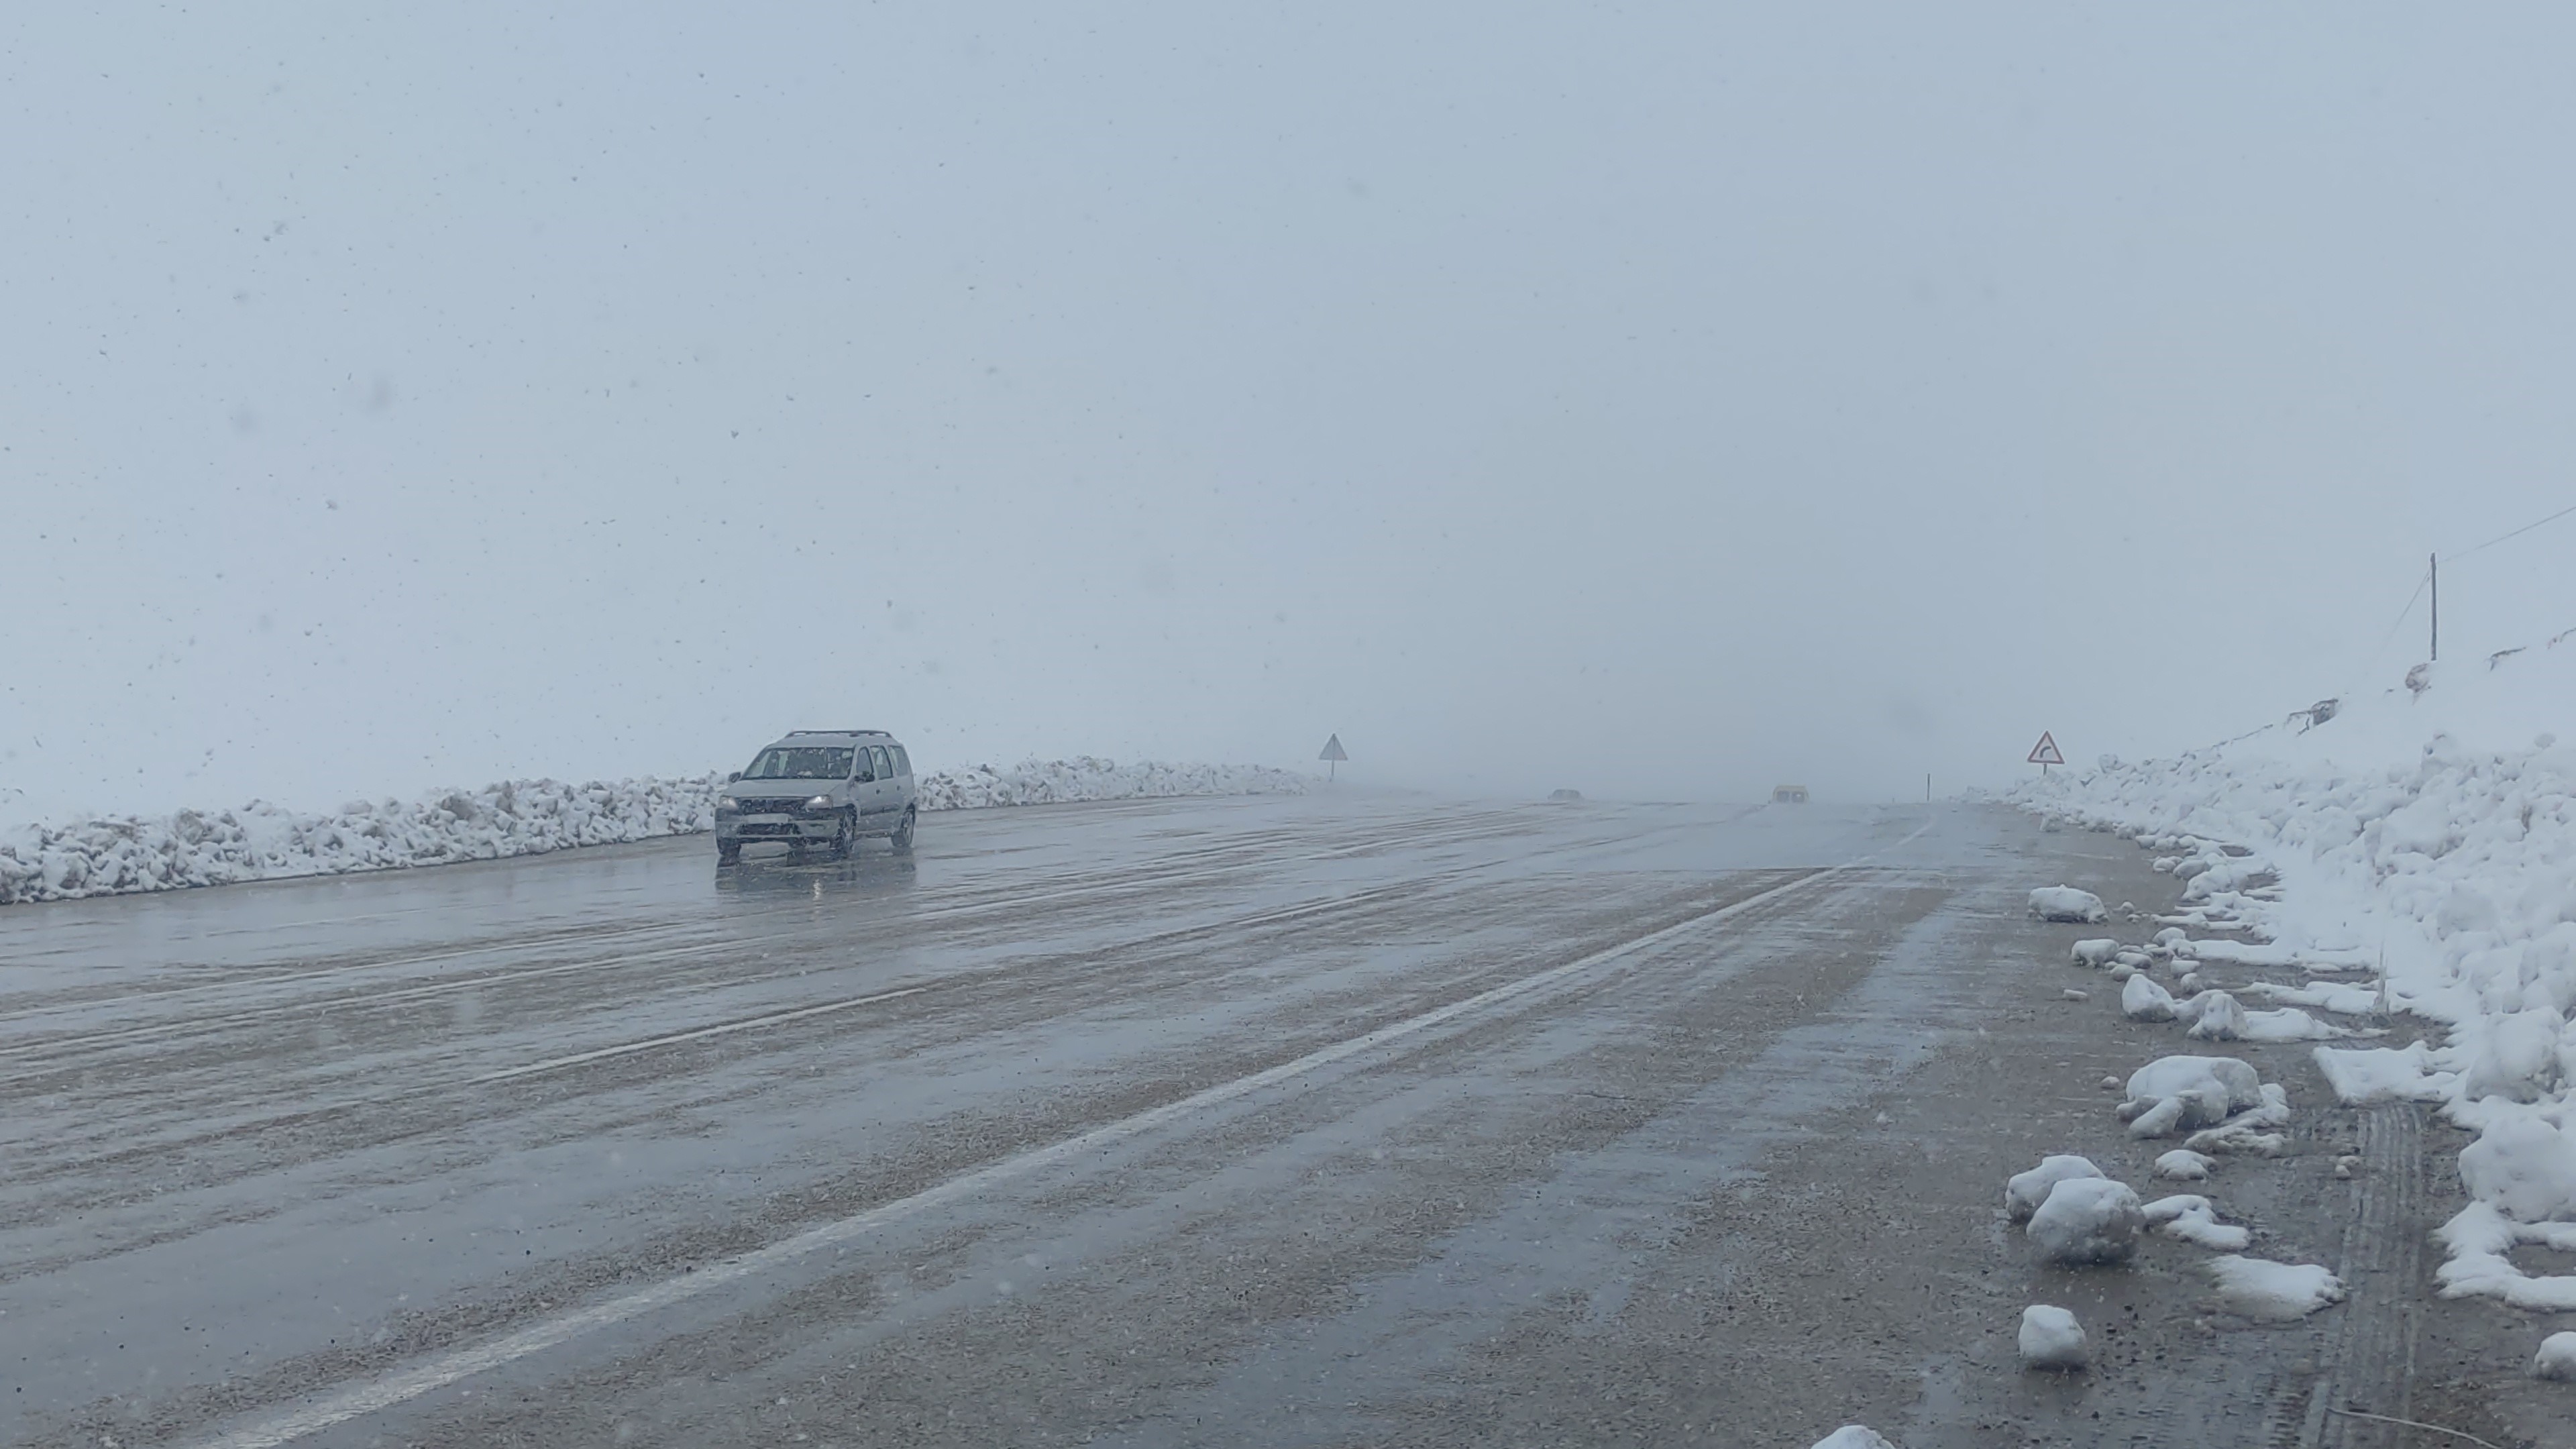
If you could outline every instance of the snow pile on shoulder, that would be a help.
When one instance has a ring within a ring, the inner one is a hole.
[[[261,802],[216,813],[184,810],[162,817],[108,817],[59,826],[0,827],[0,905],[502,858],[708,831],[723,776],[571,784],[545,779],[441,792],[413,801],[354,801],[327,815],[294,812]],[[1031,761],[1005,771],[988,766],[919,776],[920,807],[926,811],[1146,797],[1303,793],[1304,777],[1278,769],[1145,763],[1126,765],[1080,756],[1071,760]]]
[[[2438,1043],[2402,1050],[2318,1048],[2319,1064],[2343,1101],[2438,1100],[2451,1120],[2482,1135],[2461,1161],[2474,1201],[2446,1229],[2445,1293],[2486,1295],[2529,1308],[2576,1310],[2576,1274],[2531,1275],[2508,1257],[2521,1244],[2576,1245],[2576,845],[2576,743],[2560,744],[2558,731],[2576,737],[2576,634],[2541,648],[2415,669],[2406,689],[2301,711],[2283,723],[2171,760],[2063,772],[2021,787],[2006,798],[2050,818],[2120,832],[2158,855],[2153,865],[2184,880],[2184,918],[2241,923],[2266,940],[2208,956],[2327,974],[2384,966],[2386,1004],[2442,1026]],[[2270,1012],[2232,1014],[2199,1035],[2322,1036],[2329,1029]],[[2328,983],[2291,994],[2340,1011],[2365,992]]]
[[[647,779],[574,785],[548,780],[506,782],[474,791],[449,791],[415,801],[350,802],[329,815],[292,812],[263,802],[220,812],[181,811],[168,816],[102,818],[61,827],[25,826],[0,834],[0,904],[184,888],[273,878],[408,867],[533,854],[578,846],[615,843],[708,830],[721,776],[692,780]]]

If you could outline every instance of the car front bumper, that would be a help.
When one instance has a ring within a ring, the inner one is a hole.
[[[747,811],[717,816],[715,828],[718,841],[725,844],[758,842],[764,840],[795,841],[831,841],[843,827],[844,813],[839,811],[799,811],[792,814]]]

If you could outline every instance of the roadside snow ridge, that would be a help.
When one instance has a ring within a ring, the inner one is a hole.
[[[2255,940],[2168,942],[2177,958],[2304,970],[2310,977],[2368,973],[2368,986],[2324,982],[2264,992],[2282,1010],[2246,1012],[2236,1001],[2177,1004],[2198,1038],[2281,1041],[2348,1035],[2293,1007],[2410,1014],[2442,1029],[2438,1041],[2394,1048],[2318,1049],[2314,1059],[2345,1104],[2422,1099],[2480,1137],[2460,1157],[2472,1202],[2438,1233],[2451,1254],[2440,1275],[2447,1296],[2484,1295],[2531,1311],[2576,1311],[2576,1272],[2532,1272],[2509,1256],[2518,1246],[2576,1247],[2576,748],[2558,742],[2576,715],[2576,631],[2539,648],[2416,668],[2405,687],[2315,711],[2173,759],[2055,773],[2003,797],[2047,818],[2121,833],[2156,854],[2152,865],[2184,882],[2176,928],[2246,928]],[[2192,1096],[2153,1093],[2188,1112]],[[2156,1007],[2144,991],[2123,1005]]]
[[[442,791],[415,800],[353,801],[328,814],[301,814],[259,801],[232,811],[183,810],[161,817],[108,817],[56,826],[0,827],[0,905],[502,858],[709,831],[723,776],[647,778],[577,784],[540,779]],[[1276,768],[1143,762],[1124,765],[1088,756],[928,773],[917,778],[921,810],[935,811],[1137,798],[1305,793],[1306,777]]]

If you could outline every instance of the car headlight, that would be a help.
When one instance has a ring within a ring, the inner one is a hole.
[[[719,797],[716,803],[716,809],[720,812],[735,812],[740,810],[740,801],[729,795],[724,795]]]
[[[806,808],[820,810],[829,808],[833,803],[828,795],[818,794],[808,799],[805,803]]]

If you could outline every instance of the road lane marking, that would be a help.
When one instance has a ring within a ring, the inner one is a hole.
[[[1867,856],[1817,870],[1623,942],[1341,1041],[1288,1061],[995,1163],[925,1189],[644,1289],[544,1321],[487,1342],[441,1353],[421,1363],[342,1390],[296,1409],[197,1442],[198,1449],[272,1449],[518,1361],[581,1336],[709,1293],[1010,1181],[1080,1157],[1406,1039],[1662,944],[1686,932],[1738,915],[1867,863]]]
[[[60,1069],[72,1055],[181,1035],[203,1036],[233,1028],[309,1012],[336,1009],[351,1011],[388,1007],[423,999],[578,972],[742,950],[743,941],[721,941],[540,967],[516,969],[461,979],[403,987],[355,996],[318,997],[242,1009],[227,1014],[148,1023],[84,1036],[40,1039],[0,1046],[0,1061],[15,1061],[35,1052],[56,1052],[0,1079],[10,1083]]]
[[[444,950],[427,954],[319,966],[244,979],[230,977],[170,987],[149,987],[120,995],[60,1001],[0,1012],[0,1024],[48,1016],[91,1012],[133,1004],[153,1005],[164,1001],[207,992],[238,993],[275,985],[289,985],[331,978],[364,970],[397,969],[477,955],[541,950],[561,944],[586,945],[684,927],[673,925],[591,933],[567,932]],[[204,965],[175,968],[190,971],[219,971],[226,968]]]
[[[655,951],[540,967],[502,970],[480,976],[392,989],[359,996],[321,997],[252,1008],[227,1015],[153,1023],[85,1036],[0,1045],[0,1062],[14,1069],[0,1073],[0,1087],[62,1071],[78,1055],[177,1036],[199,1036],[312,1011],[378,1009],[433,997],[616,965],[675,960],[735,950],[811,932],[799,932],[659,949]],[[1134,949],[1216,932],[1255,929],[1443,886],[1494,869],[1498,861],[1436,872],[1341,896],[1320,898],[1247,916],[1172,928],[1125,941],[1122,949]],[[713,1035],[892,997],[880,996],[793,1010],[746,1022],[565,1058],[551,1065],[568,1065],[704,1035]],[[452,1084],[470,1086],[536,1073],[531,1066]],[[742,978],[737,984],[754,985],[810,974],[802,970]],[[19,1060],[34,1052],[52,1053],[31,1061]],[[943,982],[911,989],[926,991]]]
[[[209,1015],[149,1022],[76,1036],[43,1038],[0,1044],[0,1061],[15,1065],[0,1085],[52,1074],[80,1055],[174,1037],[202,1037],[231,1028],[315,1012],[356,1011],[567,974],[757,949],[779,943],[815,941],[827,928],[811,923],[790,930],[530,967],[502,967],[464,978],[334,995],[311,995]],[[1346,896],[1330,897],[1254,916],[1173,928],[1124,943],[1130,947],[1155,944],[1171,938],[1265,925],[1339,907],[1363,904],[1412,889],[1439,885],[1511,863],[1490,861],[1428,874]],[[1002,901],[975,901],[917,911],[901,918],[900,925],[922,925],[985,912],[1004,904],[1023,907],[1065,898],[1150,886],[1156,887],[1239,872],[1250,863],[1178,876],[1105,880],[1102,884]],[[303,984],[349,971],[415,965],[454,957],[518,949],[500,944],[418,957],[323,968],[235,983],[209,983],[147,994],[151,1004],[186,993],[228,989],[245,991],[274,984]],[[122,1004],[114,1000],[31,1009],[25,1016]],[[1449,834],[1405,838],[1398,844],[1449,843],[1474,837]],[[1578,849],[1606,842],[1586,839],[1551,848]],[[1186,859],[1178,854],[1148,864]],[[0,1024],[17,1019],[0,1012]],[[1308,855],[1300,863],[1326,858]]]
[[[871,1005],[927,992],[928,986],[914,986],[840,1001],[803,1007],[719,1025],[699,1028],[544,1060],[469,1079],[464,1085],[475,1086],[500,1082],[659,1048]]]
[[[1007,965],[979,968],[907,989],[846,1002],[824,1003],[818,1008],[792,1008],[741,1023],[720,1023],[713,1029],[690,1029],[647,1041],[570,1055],[477,1078],[464,1078],[430,1085],[430,1090],[462,1089],[649,1048],[789,1020],[801,1016],[949,986],[1018,968]],[[1490,862],[1417,877],[1344,896],[1322,898],[1237,919],[1177,928],[1125,942],[1127,948],[1142,947],[1225,929],[1252,929],[1313,916],[1324,911],[1362,906],[1395,896],[1430,889],[1480,873],[1496,864]],[[389,1097],[377,1096],[338,1102],[296,1114],[306,1119],[327,1112],[353,1111],[383,1104]],[[479,985],[489,977],[395,992],[403,996]],[[0,1077],[0,1086],[38,1075],[61,1066],[59,1060],[40,1068]],[[802,970],[778,975],[751,977],[731,984],[756,985],[808,974]],[[512,974],[514,980],[529,975],[584,969],[584,962]],[[691,946],[651,954],[661,956],[692,954],[708,948]],[[416,1085],[394,1094],[405,1098],[424,1088]],[[1564,848],[1579,848],[1601,842],[1586,840]],[[728,983],[706,983],[689,989],[702,990]],[[283,1008],[270,1008],[253,1015],[265,1016]],[[370,1004],[385,1000],[380,996],[363,999]]]
[[[703,926],[703,918],[604,932],[563,931],[544,936],[444,949],[429,953],[309,967],[245,979],[227,978],[0,1011],[0,1024],[103,1011],[133,1004],[149,1007],[203,993],[247,994],[271,987],[327,984],[360,972],[403,969],[473,956],[542,950],[559,945],[586,945],[644,935],[681,932]],[[901,924],[925,924],[1067,899],[1196,882],[1280,863],[1278,858],[1249,854],[1240,861],[1163,876],[1152,872],[1203,860],[1210,849],[1155,856],[1127,868],[1096,872],[1074,883],[1032,895],[1011,881],[955,885],[903,898],[923,904],[899,918]],[[583,969],[604,969],[681,952],[735,949],[811,937],[826,927],[810,921],[790,930],[593,958],[535,968],[501,968],[458,985],[505,981]],[[1352,851],[1445,845],[1492,836],[1495,830],[1459,831],[1454,824],[1411,836],[1391,836],[1349,847],[1289,858],[1288,864],[1308,864],[1332,859]],[[127,1033],[199,1029],[205,1021],[196,1018],[124,1028],[88,1036],[0,1046],[0,1058],[55,1046],[113,1042]],[[366,1004],[384,997],[363,994],[290,1000],[247,1010],[265,1013]],[[1221,849],[1253,851],[1256,845],[1229,843]],[[835,900],[836,911],[857,902]]]

